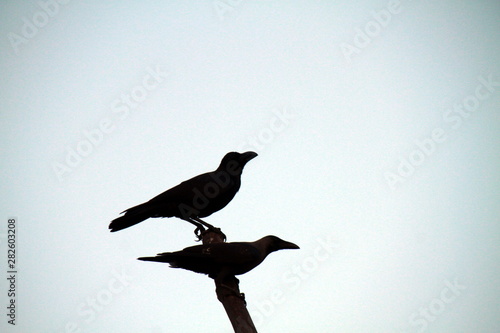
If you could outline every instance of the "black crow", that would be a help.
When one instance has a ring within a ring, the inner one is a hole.
[[[254,242],[244,242],[218,243],[199,245],[185,248],[181,251],[161,253],[154,257],[140,257],[138,260],[168,263],[174,268],[181,268],[195,272],[206,274],[217,281],[223,282],[226,278],[243,274],[251,270],[260,264],[266,257],[269,253],[284,249],[300,249],[297,245],[293,243],[285,241],[275,236],[266,236]]]
[[[219,166],[215,171],[202,174],[185,181],[146,202],[123,211],[124,215],[113,220],[108,227],[113,232],[127,228],[151,217],[178,217],[193,224],[197,227],[195,233],[200,237],[204,225],[211,229],[217,229],[200,219],[224,208],[233,198],[240,188],[242,171],[246,163],[258,155],[254,152],[250,151],[244,153],[230,152],[225,155]]]

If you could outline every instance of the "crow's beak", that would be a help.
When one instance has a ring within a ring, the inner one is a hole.
[[[247,151],[249,152],[242,153],[240,157],[242,162],[246,163],[257,156],[258,156],[258,154],[252,151]]]
[[[280,244],[279,245],[281,249],[300,249],[299,246],[293,243],[285,241],[284,241]]]

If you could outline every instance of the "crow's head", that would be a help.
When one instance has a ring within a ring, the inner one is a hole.
[[[218,170],[222,170],[226,171],[231,174],[241,174],[242,171],[247,162],[256,157],[259,154],[249,151],[244,153],[232,152],[227,153],[222,160]]]
[[[270,235],[265,237],[258,241],[262,243],[266,249],[267,254],[280,250],[285,249],[299,249],[299,246],[293,243],[286,241],[283,240],[278,237]]]

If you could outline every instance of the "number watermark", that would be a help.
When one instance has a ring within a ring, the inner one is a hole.
[[[17,292],[18,294],[17,285],[18,276],[17,267],[17,218],[8,218],[7,223],[7,257],[6,259],[7,263],[6,278],[8,282],[7,287],[7,314],[7,322],[12,325],[16,325],[17,299]]]

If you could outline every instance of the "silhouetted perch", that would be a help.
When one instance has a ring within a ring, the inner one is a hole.
[[[233,327],[235,333],[258,333],[249,313],[246,307],[246,302],[243,293],[240,293],[239,286],[239,280],[234,276],[230,276],[224,281],[219,281],[218,279],[214,279],[217,297],[222,304]],[[203,244],[211,244],[224,242],[225,237],[219,233],[208,230],[209,231],[204,232],[202,236]]]
[[[246,306],[245,295],[239,292],[239,280],[233,276],[224,281],[223,286],[219,281],[215,281],[217,298],[223,305],[235,332],[238,333],[252,333],[257,332]]]

